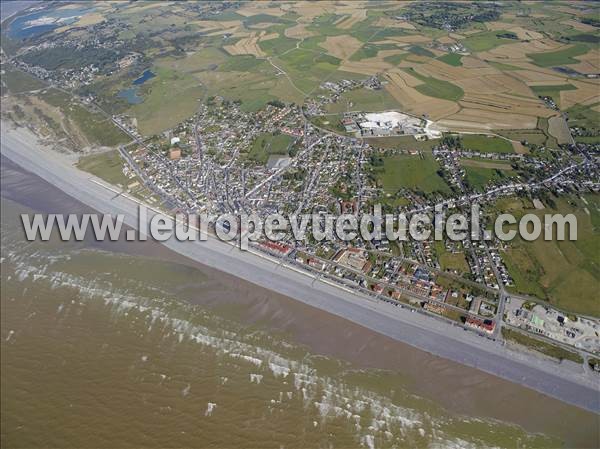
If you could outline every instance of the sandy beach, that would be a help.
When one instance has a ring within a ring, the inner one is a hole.
[[[174,239],[163,243],[166,247],[188,258],[340,317],[397,341],[403,342],[434,355],[462,364],[519,384],[573,405],[598,413],[600,409],[597,377],[579,367],[561,364],[517,352],[445,322],[382,303],[319,281],[315,282],[311,276],[281,265],[276,261],[247,252],[242,252],[222,242],[212,239],[205,242],[179,242]],[[59,155],[41,147],[32,134],[25,130],[12,130],[3,125],[2,144],[2,155],[42,178],[83,203],[103,213],[124,214],[126,224],[137,228],[137,201],[123,194],[90,175],[76,169]]]

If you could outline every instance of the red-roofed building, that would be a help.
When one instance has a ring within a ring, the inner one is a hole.
[[[477,328],[475,329],[486,331],[484,332],[492,333],[495,327],[495,322],[491,320],[487,319],[482,320],[478,318],[468,316],[465,324],[470,327]]]
[[[266,242],[261,242],[261,246],[271,252],[281,255],[288,255],[292,251],[292,247],[288,245],[281,243],[277,242],[265,241]]]

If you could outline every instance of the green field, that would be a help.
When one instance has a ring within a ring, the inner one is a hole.
[[[504,169],[470,166],[464,166],[466,174],[465,183],[473,189],[477,191],[483,191],[485,186],[492,181],[499,181],[507,177],[514,175],[514,171],[511,171],[510,164],[506,164],[508,168]]]
[[[113,185],[127,186],[128,183],[133,182],[124,175],[122,170],[123,166],[123,162],[121,159],[117,150],[110,151],[81,157],[77,164],[78,168],[94,175]]]
[[[596,135],[598,136],[576,136],[574,137],[575,141],[579,143],[596,144],[600,144],[600,135]]]
[[[399,48],[393,44],[373,44],[367,43],[360,48],[353,54],[348,58],[353,61],[357,61],[368,58],[376,57],[380,50],[390,50]]]
[[[41,94],[40,98],[47,103],[60,109],[67,119],[71,121],[91,144],[112,147],[131,140],[128,135],[122,131],[107,117],[99,112],[91,111],[73,99],[67,94],[61,91],[54,89],[49,89]]]
[[[589,48],[583,44],[576,44],[566,49],[552,52],[536,53],[526,54],[533,62],[535,64],[541,67],[547,67],[574,64],[581,62],[573,58],[576,56],[582,55],[588,52]]]
[[[343,118],[343,114],[339,113],[333,113],[328,115],[310,117],[312,118],[310,120],[313,125],[324,129],[329,130],[335,133],[345,135],[350,135],[345,130],[341,122]]]
[[[333,113],[344,112],[350,110],[358,110],[366,112],[372,112],[398,109],[401,107],[392,96],[387,94],[385,90],[373,90],[364,88],[360,88],[344,92],[340,97],[336,103],[330,103],[326,105],[327,112]]]
[[[284,155],[288,154],[288,149],[294,139],[290,136],[283,134],[273,134],[263,133],[256,138],[253,143],[248,154],[249,159],[261,164],[265,164],[268,160],[269,156],[273,154]]]
[[[469,267],[463,252],[454,253],[448,252],[446,250],[443,242],[439,241],[435,241],[435,249],[439,264],[442,270],[447,271],[456,271],[460,273],[470,273]]]
[[[583,363],[583,358],[576,353],[563,348],[529,336],[521,332],[506,328],[502,328],[502,336],[507,340],[515,342],[530,349],[532,349],[559,360],[569,360],[578,363]]]
[[[431,57],[431,58],[435,57],[435,54],[425,48],[422,47],[418,45],[413,45],[409,47],[408,46],[408,51],[418,56],[420,56]]]
[[[2,82],[10,92],[14,94],[36,90],[46,87],[44,83],[36,78],[26,73],[19,70],[3,67],[4,73],[1,80]]]
[[[408,73],[424,82],[424,84],[421,84],[415,87],[420,93],[431,97],[455,101],[460,100],[464,95],[464,91],[458,86],[446,81],[440,80],[436,78],[424,76],[415,71],[413,68],[403,69]]]
[[[591,108],[598,106],[600,102],[588,105],[576,105],[566,110],[569,119],[568,122],[569,126],[576,126],[585,128],[591,130],[600,129],[600,112]]]
[[[561,85],[557,85],[535,86],[531,86],[532,91],[538,96],[551,97],[556,104],[560,106],[560,91],[576,90],[576,87],[570,84],[563,84]]]
[[[494,61],[485,61],[491,66],[499,70],[503,71],[507,71],[522,70],[522,68],[510,64],[502,63]]]
[[[192,115],[197,109],[204,92],[198,81],[191,75],[169,69],[165,67],[156,67],[152,70],[157,76],[146,82],[141,89],[144,102],[134,105],[130,109],[130,114],[137,118],[139,131],[143,135],[153,135],[175,126]]]
[[[212,47],[207,47],[198,50],[192,54],[176,57],[172,56],[168,57],[160,58],[155,61],[156,65],[166,67],[175,70],[188,73],[193,73],[207,70],[211,70],[215,65],[220,70],[234,70],[236,66],[235,61],[245,57],[236,57],[230,56],[220,49]]]
[[[500,45],[519,42],[519,40],[500,37],[498,36],[508,32],[499,30],[497,31],[487,31],[474,34],[461,41],[462,44],[468,49],[473,52],[481,52],[490,50]]]
[[[439,192],[449,192],[449,188],[443,179],[437,173],[440,167],[430,154],[423,153],[421,156],[398,155],[384,158],[383,170],[377,173],[378,182],[382,185],[386,193],[395,193],[402,188],[406,188],[426,193]]]
[[[341,61],[339,59],[324,53],[319,53],[309,50],[299,49],[295,49],[273,60],[280,67],[284,69],[295,85],[306,94],[318,88],[320,84],[331,76],[337,69]]]
[[[528,143],[538,145],[543,145],[546,143],[547,137],[542,130],[538,129],[512,129],[508,130],[496,130],[495,133],[514,141],[525,141]]]
[[[511,153],[514,151],[511,143],[507,140],[496,136],[474,135],[463,135],[461,137],[462,147],[467,150],[471,150],[486,153],[492,152],[501,153]]]
[[[539,117],[538,120],[537,127],[545,134],[547,138],[545,144],[546,147],[554,149],[560,148],[557,141],[556,138],[552,136],[549,132],[548,128],[549,128],[548,118],[543,117]]]
[[[397,65],[405,59],[407,59],[405,58],[411,54],[409,53],[402,53],[404,54],[399,54],[388,56],[384,58],[384,61],[389,63],[393,65]]]
[[[265,41],[259,42],[259,47],[268,55],[278,55],[283,53],[296,47],[298,40],[285,37],[283,36]]]
[[[445,55],[444,55],[437,58],[439,60],[443,62],[452,66],[461,66],[463,65],[461,59],[464,56],[456,53],[450,53]]]
[[[589,194],[584,197],[588,204],[578,197],[563,197],[553,200],[556,204],[553,209],[548,207],[542,210],[524,209],[521,205],[512,210],[517,217],[525,213],[534,213],[543,219],[543,215],[551,213],[573,214],[577,217],[577,241],[559,241],[555,239],[548,241],[541,239],[529,242],[516,238],[503,254],[503,259],[515,283],[514,291],[521,293],[534,295],[546,300],[567,311],[600,316],[600,309],[597,299],[597,293],[600,288],[600,195]],[[498,206],[499,211],[507,208]]]
[[[439,144],[439,140],[417,140],[411,136],[393,136],[389,137],[378,137],[365,139],[365,141],[375,148],[386,149],[390,149],[411,150],[431,152],[433,147]]]

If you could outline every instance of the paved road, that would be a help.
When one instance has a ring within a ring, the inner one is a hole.
[[[228,244],[212,239],[202,242],[179,242],[173,239],[163,243],[169,248],[196,261],[218,269],[344,318],[380,333],[423,350],[520,384],[579,407],[600,413],[600,390],[598,377],[580,366],[559,364],[513,351],[497,343],[456,326],[427,316],[361,296],[349,290],[343,290],[323,279],[316,281],[314,277],[294,269],[278,265],[281,261],[234,249]],[[96,178],[78,170],[54,153],[40,147],[23,131],[16,132],[3,125],[1,154],[49,182],[75,198],[100,212],[125,215],[125,223],[137,229],[138,223],[136,200],[125,194],[115,195],[116,191]],[[148,221],[154,215],[149,212]]]

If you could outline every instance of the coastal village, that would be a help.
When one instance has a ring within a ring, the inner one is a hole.
[[[413,214],[434,211],[437,205],[448,215],[459,211],[469,216],[472,203],[490,205],[506,197],[518,197],[531,202],[537,210],[543,210],[562,195],[600,191],[598,145],[571,141],[560,151],[524,141],[515,145],[528,151],[513,151],[510,139],[492,133],[470,146],[468,134],[452,133],[430,120],[426,114],[418,116],[397,110],[371,112],[357,109],[344,95],[357,90],[379,93],[390,81],[382,74],[323,82],[317,92],[301,105],[274,99],[256,112],[245,112],[238,102],[215,94],[199,104],[196,113],[173,128],[145,138],[138,128],[136,118],[124,113],[105,111],[101,98],[84,88],[102,76],[134,67],[143,68],[123,97],[135,104],[138,87],[154,76],[142,53],[120,51],[124,43],[108,35],[108,26],[98,25],[98,32],[107,39],[80,42],[75,39],[60,43],[75,51],[92,46],[96,51],[110,50],[111,57],[73,70],[47,70],[32,63],[31,54],[58,45],[54,42],[25,49],[9,61],[2,54],[2,62],[36,77],[59,90],[79,88],[81,104],[100,112],[131,138],[131,142],[118,148],[128,182],[119,187],[134,193],[143,187],[152,193],[143,199],[167,212],[210,213],[254,213],[262,217],[278,212],[297,215],[311,213],[341,213],[359,216],[372,212],[373,205],[382,204],[385,213]],[[317,241],[309,234],[304,241],[295,241],[289,232],[281,242],[261,241],[250,248],[316,276],[398,307],[407,307],[415,312],[440,316],[488,338],[499,338],[503,326],[534,332],[561,345],[600,356],[599,320],[580,318],[577,325],[566,327],[566,314],[537,302],[535,297],[510,293],[514,281],[504,259],[506,244],[500,240],[483,238],[492,207],[479,212],[484,225],[479,240],[467,239],[461,242],[428,240],[389,242],[385,238],[367,241],[357,238],[349,244],[338,241]],[[404,161],[431,161],[436,187],[426,191],[418,187],[386,188],[386,162],[398,158]],[[495,170],[491,178],[475,183],[469,171],[474,165]],[[564,321],[541,328],[532,317],[544,315]],[[467,53],[462,43],[444,45],[437,50],[460,54]],[[413,138],[414,145],[398,147],[384,143],[397,138]],[[574,126],[567,130],[574,135],[589,135],[592,131]],[[488,151],[487,145],[509,145],[511,151]],[[551,97],[539,96],[552,110],[559,110]],[[342,113],[329,113],[330,107],[344,105]],[[448,23],[444,25],[450,30],[461,23]],[[423,151],[422,142],[432,151]]]
[[[384,197],[384,192],[374,184],[371,171],[373,159],[391,150],[381,150],[351,135],[363,129],[380,129],[379,135],[422,133],[422,119],[414,118],[412,124],[401,125],[384,115],[354,113],[344,116],[341,123],[350,135],[339,134],[314,126],[306,109],[295,105],[276,103],[255,114],[244,114],[235,103],[215,97],[191,119],[174,129],[142,142],[135,142],[121,149],[131,179],[140,178],[158,194],[170,210],[218,213],[257,213],[262,216],[277,212],[302,214],[309,212],[363,214]],[[290,234],[280,242],[265,241],[252,245],[253,249],[314,274],[316,278],[326,279],[398,307],[408,307],[421,313],[440,315],[484,336],[497,337],[503,314],[508,326],[532,330],[511,317],[515,304],[527,302],[528,298],[508,293],[513,281],[502,259],[503,243],[497,240],[485,241],[441,242],[445,251],[465,253],[469,274],[442,270],[438,261],[435,241],[390,242],[386,240],[364,241],[358,238],[349,245],[337,241],[295,242]],[[452,194],[441,194],[425,197],[405,192],[413,200],[410,206],[399,206],[394,212],[413,213],[432,210],[440,203],[446,212],[465,211],[473,201],[489,201],[513,195],[534,197],[534,204],[545,207],[538,197],[538,191],[597,191],[599,187],[593,146],[575,144],[572,149],[582,155],[580,163],[564,156],[542,162],[531,155],[508,153],[487,153],[460,148],[458,139],[440,138],[432,153],[449,185],[456,186]],[[478,158],[509,163],[532,175],[527,182],[513,178],[500,179],[478,192],[464,184],[465,172],[460,163],[461,158]],[[592,353],[600,353],[597,320],[582,321],[581,338],[562,338],[556,332],[546,332],[546,338]],[[418,159],[422,154],[416,150],[399,152]],[[546,308],[550,314],[561,315],[556,309]],[[311,111],[319,110],[313,103]]]
[[[600,447],[600,22],[600,4],[592,1],[533,2],[320,0],[210,1],[1,1],[0,110],[2,117],[2,447],[212,447],[475,448]]]

